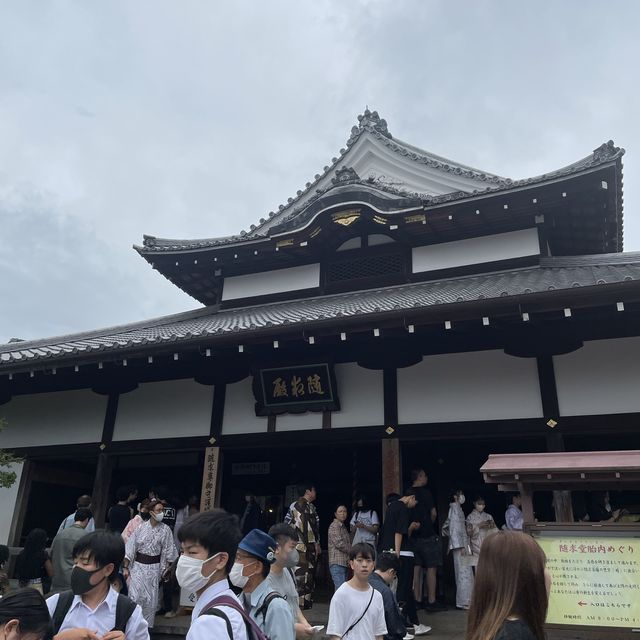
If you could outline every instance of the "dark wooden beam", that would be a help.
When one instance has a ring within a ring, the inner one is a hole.
[[[395,429],[398,423],[398,409],[397,386],[397,369],[393,368],[385,368],[383,371],[383,389],[384,411],[384,421],[386,426]]]
[[[217,441],[220,437],[222,433],[226,394],[226,384],[222,383],[214,385],[212,412],[210,430],[210,436]]]

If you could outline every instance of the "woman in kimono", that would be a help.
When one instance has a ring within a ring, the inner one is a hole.
[[[154,624],[155,615],[158,608],[158,595],[160,582],[169,572],[173,562],[177,557],[177,552],[170,527],[162,523],[164,504],[159,501],[152,501],[149,511],[151,515],[149,520],[139,525],[126,543],[123,574],[129,579],[129,597],[141,607],[143,615],[151,629]]]
[[[491,515],[485,512],[485,499],[479,496],[474,499],[474,508],[467,517],[467,533],[470,539],[470,543],[472,555],[470,563],[474,568],[477,564],[481,546],[484,540],[488,535],[497,531],[496,525]]]
[[[456,608],[468,610],[470,606],[474,580],[472,568],[462,559],[469,554],[469,539],[467,534],[465,516],[461,506],[466,501],[463,491],[459,489],[452,494],[448,516],[449,526],[449,544],[448,548],[453,554],[456,585]]]

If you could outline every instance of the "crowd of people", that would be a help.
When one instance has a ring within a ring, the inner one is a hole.
[[[310,640],[323,629],[309,624],[305,612],[313,606],[315,570],[322,553],[320,523],[315,505],[317,495],[314,484],[301,485],[298,498],[288,507],[284,520],[265,531],[254,498],[248,495],[247,508],[239,517],[220,509],[198,513],[195,499],[176,507],[158,489],[139,502],[136,489],[120,488],[107,515],[107,530],[95,530],[89,495],[78,498],[75,512],[64,518],[48,553],[46,533],[41,529],[31,530],[16,561],[15,571],[21,590],[11,594],[3,567],[9,556],[7,547],[0,547],[0,624],[5,640],[20,640],[27,631],[31,640],[147,640],[158,614],[176,615],[178,588],[192,596],[193,612],[187,640],[223,639],[236,640]],[[437,568],[442,564],[444,549],[452,555],[456,582],[456,607],[468,611],[467,640],[542,640],[550,581],[543,552],[533,539],[521,532],[523,520],[519,494],[510,495],[503,529],[499,529],[480,495],[473,499],[473,508],[465,515],[466,496],[460,488],[450,492],[448,514],[438,530],[438,515],[424,469],[413,469],[410,484],[401,494],[389,494],[382,519],[362,495],[356,501],[350,518],[347,504],[338,504],[327,530],[328,567],[334,586],[325,633],[331,638],[405,640],[427,634],[432,628],[420,622],[417,611],[436,612],[447,608],[436,599]],[[603,518],[619,516],[604,496]]]

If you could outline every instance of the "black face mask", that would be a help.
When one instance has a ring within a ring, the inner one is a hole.
[[[100,568],[92,571],[86,570],[78,566],[74,566],[71,573],[70,584],[71,589],[74,595],[81,595],[85,594],[106,579],[106,577],[96,584],[92,584],[90,580],[94,574],[101,570]]]
[[[143,521],[147,521],[150,519],[151,515],[149,512],[142,512],[141,511],[140,516]]]

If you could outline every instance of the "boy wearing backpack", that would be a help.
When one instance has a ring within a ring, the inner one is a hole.
[[[178,538],[181,543],[182,553],[176,566],[176,578],[181,587],[197,596],[197,601],[193,609],[191,625],[185,640],[253,640],[248,630],[247,616],[240,601],[229,587],[228,576],[234,561],[241,534],[237,517],[221,509],[214,509],[196,514],[187,519],[178,532]]]
[[[282,594],[274,590],[268,578],[271,566],[276,561],[276,541],[266,533],[258,529],[253,529],[239,543],[235,562],[228,577],[235,586],[242,589],[242,598],[256,629],[259,633],[254,634],[254,638],[269,638],[269,640],[295,640],[294,620],[290,608]]]
[[[47,604],[53,623],[55,640],[126,640],[149,640],[148,626],[142,614],[141,608],[128,598],[119,594],[112,586],[124,557],[125,549],[121,536],[108,531],[96,531],[80,538],[73,547],[73,566],[70,579],[71,589],[47,598]]]

